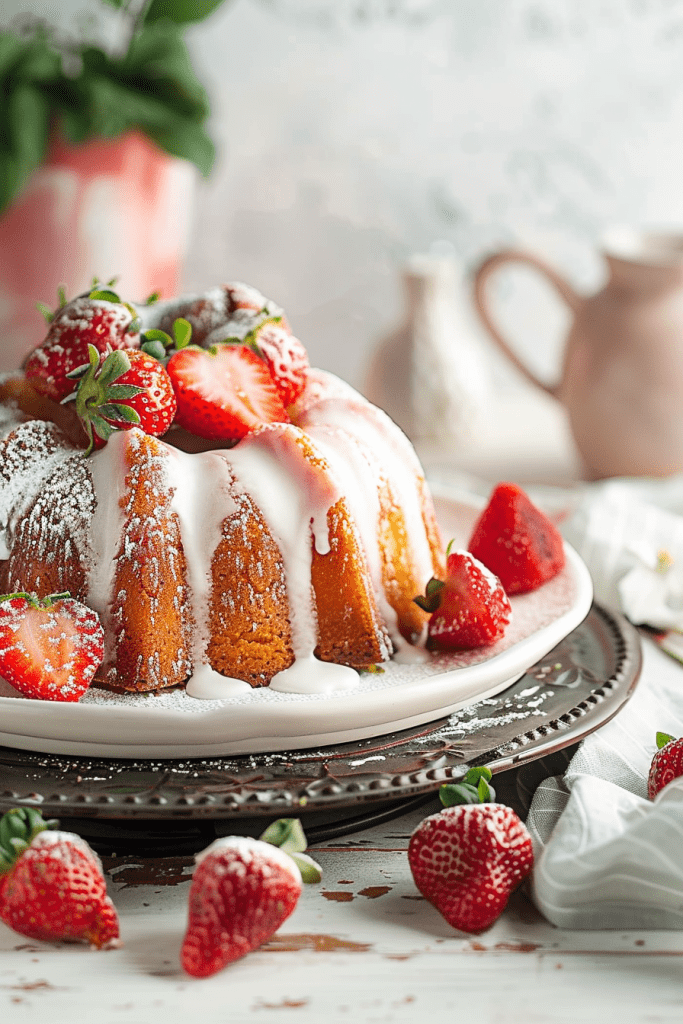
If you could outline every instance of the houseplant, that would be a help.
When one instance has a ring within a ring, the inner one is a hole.
[[[35,311],[35,300],[51,300],[60,281],[73,293],[86,287],[93,274],[105,277],[121,274],[121,287],[134,299],[157,289],[170,294],[178,284],[179,264],[188,227],[194,164],[204,176],[210,172],[215,151],[205,126],[210,111],[206,91],[195,76],[183,35],[188,25],[210,15],[223,0],[102,0],[112,9],[107,45],[69,38],[40,20],[28,17],[0,35],[0,369],[11,368],[39,339],[42,325]]]

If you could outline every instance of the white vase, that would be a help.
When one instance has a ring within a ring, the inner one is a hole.
[[[415,255],[404,269],[406,307],[404,323],[379,343],[371,361],[364,389],[368,398],[387,412],[419,448],[433,450],[455,445],[462,451],[479,428],[490,393],[489,371],[471,319],[469,291],[462,268],[452,256]]]

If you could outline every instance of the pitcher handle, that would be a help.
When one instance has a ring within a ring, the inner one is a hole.
[[[504,250],[488,258],[479,266],[474,279],[474,303],[480,318],[494,341],[528,381],[554,397],[558,396],[560,382],[552,386],[541,381],[513,350],[495,324],[488,308],[487,285],[490,277],[504,264],[515,262],[527,264],[547,278],[572,311],[576,313],[583,300],[570,284],[549,265],[541,259],[521,250]]]

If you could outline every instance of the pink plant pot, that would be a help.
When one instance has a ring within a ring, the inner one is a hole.
[[[44,165],[35,173],[21,197],[0,217],[0,371],[15,368],[45,334],[45,321],[36,308],[37,300],[55,306],[59,284],[65,284],[69,298],[89,288],[94,275],[105,281],[118,276],[117,290],[126,299],[138,302],[156,290],[166,297],[176,294],[188,239],[195,172],[191,164],[168,156],[137,131],[115,140],[98,140],[76,147],[55,139]]]

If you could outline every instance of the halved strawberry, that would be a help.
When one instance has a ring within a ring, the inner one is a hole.
[[[94,611],[64,593],[40,599],[35,595],[21,592],[0,597],[0,676],[26,696],[39,699],[74,702],[79,700],[90,684],[104,655],[104,633],[98,616]]]
[[[134,309],[119,300],[115,292],[95,288],[87,295],[79,296],[60,309],[53,318],[47,336],[28,358],[25,367],[25,375],[37,392],[58,402],[74,391],[74,382],[67,376],[75,369],[88,362],[88,346],[92,344],[101,355],[112,349],[137,349],[140,341]]]
[[[426,595],[414,599],[419,606],[432,613],[428,627],[428,646],[445,649],[469,649],[491,644],[502,637],[511,617],[511,607],[506,594],[498,579],[468,552],[459,550],[451,551],[448,547],[445,582],[433,578],[427,585]]]
[[[508,594],[519,594],[534,590],[558,574],[565,565],[564,544],[558,530],[545,514],[532,503],[524,491],[514,483],[501,483],[496,486],[486,507],[476,522],[468,547],[469,551],[499,578]]]
[[[309,366],[308,354],[302,343],[281,324],[269,320],[254,331],[254,345],[257,352],[266,362],[284,405],[288,408],[302,393],[306,385]]]
[[[167,371],[172,381],[177,401],[176,423],[192,433],[207,439],[222,440],[237,440],[264,424],[278,422],[289,422],[288,415],[265,362],[249,348],[239,345],[217,345],[207,349],[189,346],[173,354],[168,362]]]

